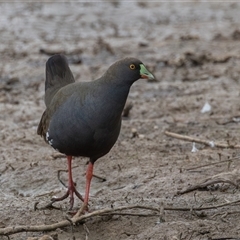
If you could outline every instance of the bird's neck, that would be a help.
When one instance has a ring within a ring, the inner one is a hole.
[[[120,82],[120,81],[116,83],[115,81],[108,81],[110,82],[105,82],[103,86],[102,84],[101,87],[104,87],[105,91],[105,100],[107,105],[113,105],[115,110],[121,113],[125,105],[129,92],[131,85],[129,85],[125,83],[124,84]]]

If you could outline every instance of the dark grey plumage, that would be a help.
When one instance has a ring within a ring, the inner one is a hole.
[[[146,69],[142,62],[134,58],[126,58],[111,65],[104,75],[95,81],[76,83],[70,70],[65,57],[61,55],[55,55],[49,59],[46,65],[45,101],[47,108],[42,117],[38,129],[38,134],[44,137],[45,141],[49,143],[52,147],[68,156],[84,156],[89,158],[92,165],[99,158],[108,153],[115,143],[119,135],[121,124],[121,116],[131,85],[141,77],[151,79],[155,77]],[[86,180],[90,184],[91,178]],[[86,196],[88,194],[86,189]]]

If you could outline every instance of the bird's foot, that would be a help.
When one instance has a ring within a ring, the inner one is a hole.
[[[68,189],[66,193],[61,197],[53,197],[51,200],[51,202],[41,207],[38,206],[39,202],[37,202],[34,204],[34,208],[35,212],[37,210],[56,209],[59,210],[63,209],[61,207],[57,207],[53,205],[56,202],[61,201],[65,199],[69,196],[70,196],[70,198],[69,202],[70,202],[69,212],[70,214],[74,204],[74,198],[73,194],[75,193],[75,194],[80,200],[84,202],[84,200],[80,193],[74,188],[75,189]],[[72,212],[72,215],[75,215],[76,212]],[[88,208],[85,209],[88,211]]]
[[[74,185],[73,185],[71,186],[70,186],[65,194],[61,197],[53,197],[51,200],[51,204],[53,204],[55,202],[61,201],[65,199],[69,196],[70,196],[70,201],[69,199],[70,205],[69,209],[70,211],[73,207],[74,203],[74,192],[76,196],[82,201],[84,201],[83,197],[82,196],[76,189]]]

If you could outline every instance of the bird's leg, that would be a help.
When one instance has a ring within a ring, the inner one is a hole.
[[[90,187],[91,181],[93,174],[93,163],[89,162],[86,173],[86,186],[85,190],[84,205],[86,205],[87,207],[89,198]]]
[[[68,190],[70,197],[70,208],[71,210],[74,204],[74,198],[73,194],[75,190],[75,185],[72,178],[72,156],[67,156],[68,164]]]
[[[52,198],[52,203],[56,202],[57,201],[61,201],[65,199],[69,196],[70,196],[70,211],[73,207],[74,203],[74,198],[73,194],[75,193],[78,198],[82,201],[84,201],[84,200],[80,193],[76,190],[75,185],[72,178],[72,156],[67,156],[68,164],[68,189],[66,193],[61,197],[55,198],[57,197]]]
[[[91,181],[93,174],[93,163],[89,162],[86,173],[86,182],[85,195],[84,202],[82,206],[74,216],[76,218],[80,216],[81,214],[85,212],[85,210],[88,211],[88,204],[90,188]]]

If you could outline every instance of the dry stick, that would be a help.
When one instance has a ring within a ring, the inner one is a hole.
[[[122,216],[130,216],[145,217],[159,217],[159,213],[135,213],[121,212],[117,213],[119,212],[114,212],[112,213],[108,213],[100,215],[103,216],[117,216],[115,215]]]
[[[94,212],[79,216],[76,216],[77,214],[72,218],[70,219],[61,221],[53,224],[47,225],[26,226],[16,226],[12,227],[0,228],[0,235],[9,235],[21,232],[33,232],[50,231],[54,230],[58,228],[61,228],[69,226],[72,224],[76,224],[76,223],[84,220],[91,217],[98,216],[116,211],[120,211],[129,209],[140,208],[145,208],[142,206],[125,206],[114,209],[112,209],[112,208],[94,211]],[[157,211],[159,210],[156,208],[150,208],[150,210]]]
[[[124,206],[116,208],[115,209],[111,208],[94,211],[94,212],[79,216],[76,217],[76,214],[73,218],[52,224],[48,225],[25,226],[16,226],[12,227],[0,228],[0,235],[4,235],[6,236],[17,233],[22,232],[33,232],[52,231],[58,229],[56,228],[61,228],[76,224],[77,223],[86,219],[96,216],[100,216],[108,214],[113,215],[120,215],[125,213],[118,213],[117,211],[127,210],[134,209],[142,209],[154,211],[159,214],[159,208],[150,207],[138,205],[134,205],[132,206]],[[213,206],[203,207],[178,208],[172,207],[165,207],[164,210],[175,211],[199,211],[204,210],[215,209],[235,204],[240,203],[240,200],[230,202],[221,204]],[[133,213],[129,213],[130,216]],[[142,213],[138,215],[139,217]]]
[[[102,182],[106,181],[106,178],[104,177],[98,176],[100,175],[93,174],[93,178],[94,177],[102,181]]]
[[[188,193],[195,190],[207,187],[207,186],[212,185],[218,183],[228,183],[234,185],[237,189],[238,185],[233,182],[229,180],[219,178],[217,179],[212,179],[205,182],[201,183],[191,186],[186,189],[178,191],[177,194],[183,194]]]
[[[228,211],[224,213],[220,212],[222,213],[217,213],[211,216],[211,220],[212,219],[219,215],[223,216],[223,214],[225,218],[227,215],[234,214],[240,214],[240,211],[230,211],[232,212]]]
[[[167,131],[165,131],[165,134],[168,136],[187,141],[201,143],[211,147],[213,147],[213,143],[211,141],[203,140],[182,135]],[[218,164],[220,163],[229,162],[233,160],[239,159],[240,157],[239,156],[229,159],[216,162],[203,165],[190,168],[184,169],[188,171],[200,168],[209,166]],[[236,146],[217,143],[214,143],[214,147],[227,148],[240,148],[240,145],[234,145]]]
[[[235,145],[219,143],[211,141],[199,139],[200,138],[195,138],[183,135],[182,135],[175,133],[167,131],[165,131],[165,135],[182,140],[191,142],[200,143],[210,147],[227,148],[240,148],[240,145]]]
[[[240,159],[240,156],[236,156],[238,157],[234,157],[229,159],[216,162],[202,165],[194,167],[184,169],[188,171],[204,167],[206,167],[219,164],[222,163],[228,162],[232,162],[234,160]]]

